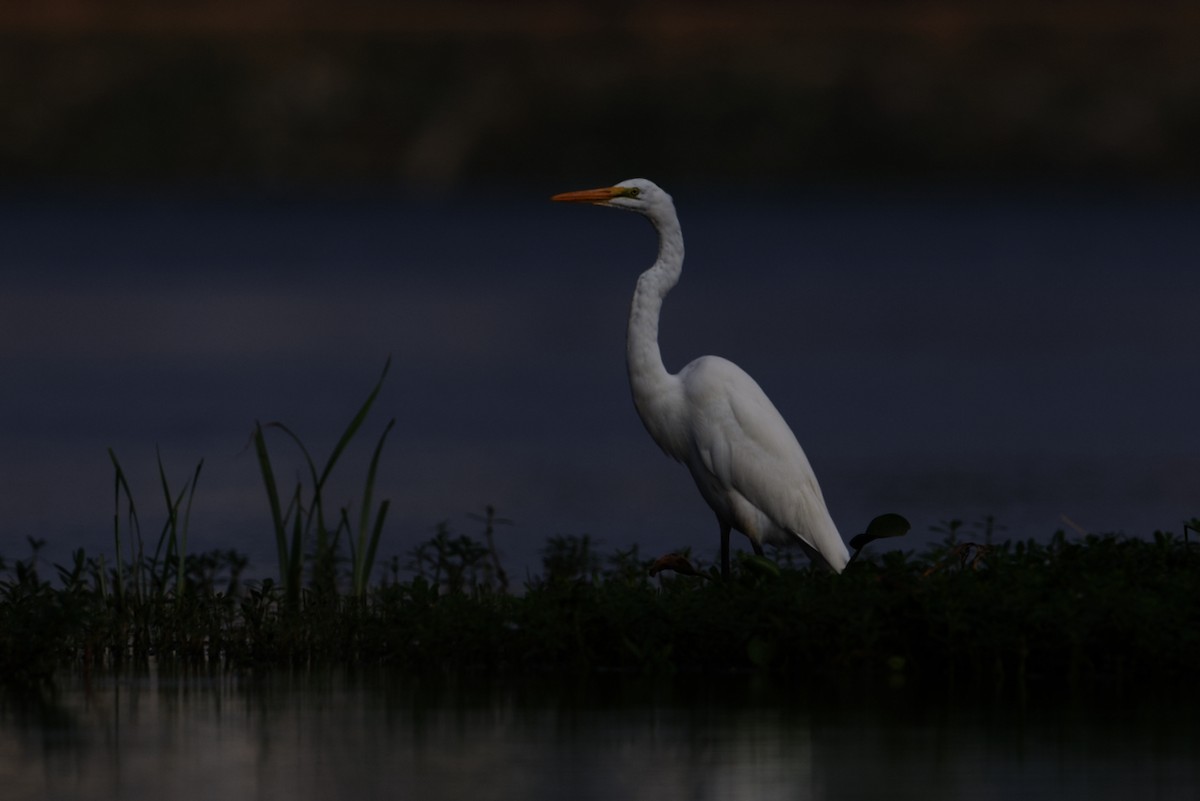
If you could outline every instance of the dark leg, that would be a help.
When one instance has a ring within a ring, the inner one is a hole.
[[[730,574],[730,562],[729,551],[730,527],[721,521],[721,548],[722,570],[722,578],[728,581]]]
[[[764,550],[762,546],[757,539],[751,537],[747,539],[749,539],[752,545],[754,551],[757,556],[761,557],[765,556]]]

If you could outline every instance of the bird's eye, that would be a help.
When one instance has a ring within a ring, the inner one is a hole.
[[[640,195],[640,188],[636,187],[630,187],[625,193],[627,197],[635,198]]]

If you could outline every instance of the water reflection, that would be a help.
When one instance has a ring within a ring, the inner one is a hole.
[[[910,799],[991,798],[1194,798],[1200,787],[1200,766],[1194,758],[1197,730],[1187,704],[1083,703],[945,703],[898,691],[868,698],[852,692],[799,693],[755,677],[733,676],[655,680],[622,677],[499,681],[483,676],[453,680],[400,678],[382,672],[248,675],[149,672],[134,676],[63,680],[58,689],[40,696],[5,694],[0,719],[0,782],[7,798],[211,799],[216,798],[578,799],[867,798]]]

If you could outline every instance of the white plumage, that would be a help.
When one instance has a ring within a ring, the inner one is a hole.
[[[729,530],[742,531],[760,556],[763,544],[800,544],[812,558],[818,557],[839,573],[849,561],[849,553],[830,516],[815,475],[793,432],[758,384],[738,366],[720,357],[702,356],[673,375],[664,367],[657,339],[662,300],[679,279],[685,254],[681,229],[671,196],[652,182],[634,178],[611,187],[554,195],[555,201],[592,203],[642,213],[659,232],[659,256],[653,265],[639,277],[631,305],[627,338],[627,364],[634,402],[641,419],[656,443],[669,455],[687,466],[701,493],[718,518],[721,531],[723,573],[729,574]]]

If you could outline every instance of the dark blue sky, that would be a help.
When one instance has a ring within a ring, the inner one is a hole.
[[[6,198],[0,218],[6,280],[0,303],[5,389],[0,395],[0,555],[23,556],[25,535],[45,538],[57,560],[76,546],[111,554],[112,474],[105,448],[114,447],[133,481],[149,546],[164,519],[153,453],[157,444],[177,485],[205,458],[193,521],[192,548],[233,547],[250,553],[257,570],[275,572],[267,505],[247,437],[255,420],[284,420],[323,456],[370,388],[390,353],[393,369],[357,447],[345,457],[333,498],[341,505],[354,497],[375,437],[396,416],[378,492],[393,501],[381,558],[406,553],[444,519],[459,533],[479,534],[468,514],[490,504],[517,524],[501,532],[511,571],[521,576],[549,535],[588,533],[609,550],[640,542],[645,556],[688,545],[704,560],[715,557],[716,522],[683,469],[656,450],[629,402],[623,360],[625,315],[635,279],[654,257],[654,232],[643,219],[602,209],[555,207],[548,194],[632,177],[583,175],[572,185],[468,191],[443,199],[197,197],[101,193]],[[847,540],[878,512],[899,511],[915,524],[907,547],[921,546],[939,521],[996,515],[1009,537],[1048,536],[1068,517],[1084,529],[1145,535],[1200,513],[1200,427],[1196,423],[1200,237],[1194,226],[1200,198],[1170,195],[806,189],[798,198],[703,186],[666,187],[676,198],[689,251],[682,281],[665,304],[660,338],[669,369],[707,352],[729,357],[755,376],[792,425],[817,472],[835,519]],[[281,437],[272,446],[282,464],[295,454]]]

